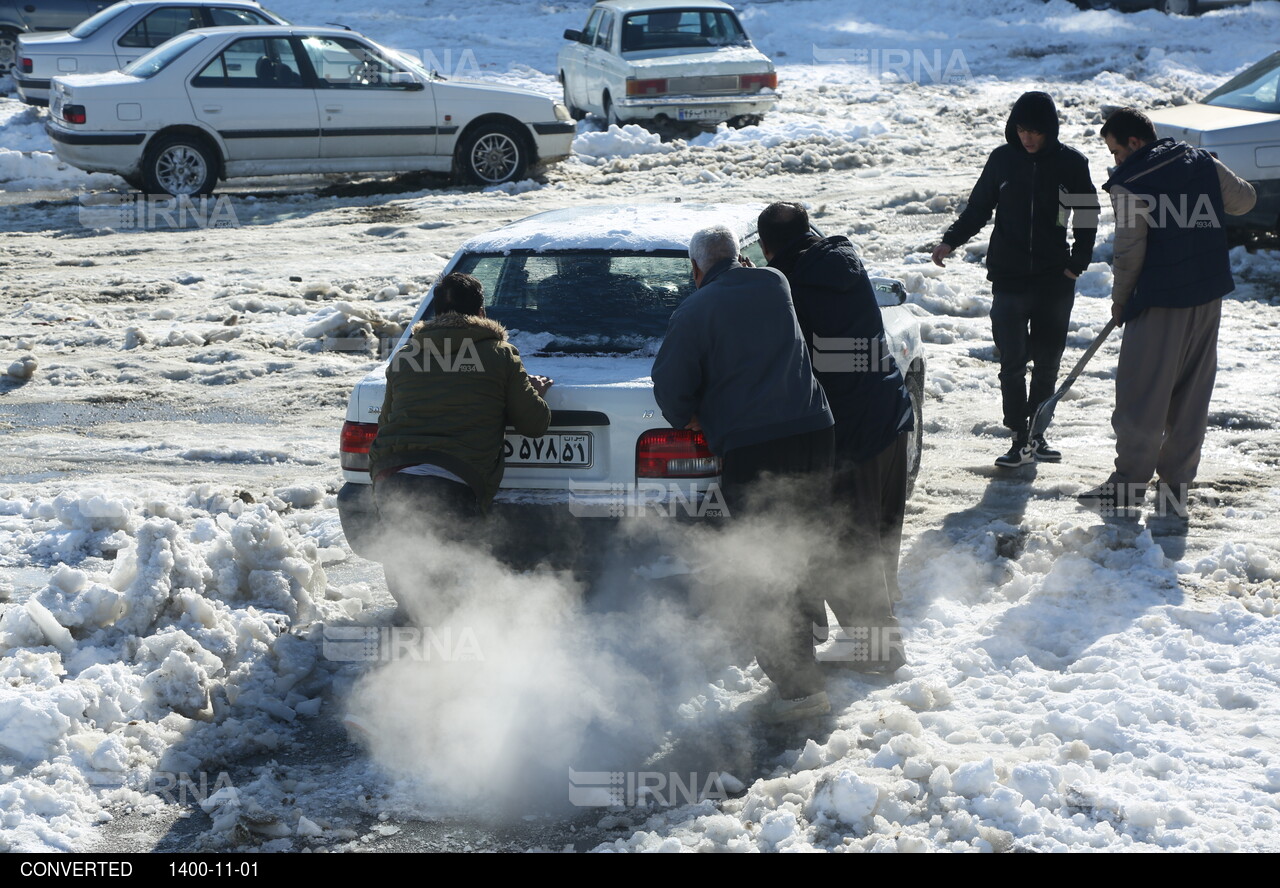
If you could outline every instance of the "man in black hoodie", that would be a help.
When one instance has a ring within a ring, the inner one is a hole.
[[[1048,446],[1042,435],[1029,439],[1029,422],[1039,405],[1053,393],[1074,300],[1074,282],[1091,261],[1099,208],[1086,157],[1059,142],[1058,114],[1052,98],[1044,92],[1026,92],[1015,102],[1006,126],[1006,142],[991,153],[966,208],[931,253],[936,265],[981,230],[995,212],[995,221],[985,261],[993,295],[991,314],[994,341],[999,353],[1004,425],[1013,432],[1014,442],[1009,452],[995,460],[999,467],[1016,467],[1035,460],[1057,462],[1062,454]],[[1027,362],[1034,364],[1029,395],[1026,384]],[[1073,243],[1068,247],[1066,233],[1068,215],[1073,229]]]
[[[897,577],[907,484],[907,445],[915,417],[905,381],[886,344],[882,317],[870,280],[852,243],[843,236],[821,238],[812,233],[807,211],[797,203],[777,202],[764,209],[758,220],[759,242],[770,267],[782,272],[788,280],[801,332],[812,350],[814,373],[826,396],[835,421],[836,466],[832,491],[843,570],[836,571],[840,584],[822,592],[844,630],[859,638],[865,633],[869,643],[845,651],[852,666],[891,672],[904,663],[892,603],[899,597]],[[817,617],[816,633],[825,630],[825,613]]]

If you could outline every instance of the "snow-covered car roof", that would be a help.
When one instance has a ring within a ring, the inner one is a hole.
[[[754,232],[763,204],[667,204],[580,207],[549,211],[525,218],[467,241],[461,249],[468,252],[600,250],[633,250],[637,251],[686,250],[693,234],[704,228],[719,224],[727,226],[742,238]]]
[[[651,11],[658,11],[668,9],[719,9],[733,11],[733,7],[729,4],[720,0],[602,0],[598,5],[624,12]]]

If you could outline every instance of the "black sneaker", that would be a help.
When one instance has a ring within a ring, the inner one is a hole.
[[[995,460],[995,466],[1005,468],[1014,468],[1034,462],[1034,456],[1032,447],[1025,439],[1016,439],[1008,452]]]
[[[1032,437],[1031,442],[1030,441],[1033,454],[1035,460],[1043,462],[1060,462],[1062,458],[1062,453],[1050,447],[1047,443],[1043,434]]]

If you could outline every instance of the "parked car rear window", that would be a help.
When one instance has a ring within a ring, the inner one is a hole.
[[[148,78],[155,75],[196,45],[205,39],[205,35],[194,32],[186,32],[143,55],[123,69],[124,73],[141,78]]]
[[[1280,113],[1280,53],[1276,53],[1249,68],[1205,97],[1203,104],[1237,109],[1273,113]]]
[[[702,48],[749,43],[745,33],[732,12],[723,11],[674,9],[626,15],[622,31],[621,52],[632,52],[676,48]]]
[[[69,31],[70,35],[77,38],[85,38],[91,36],[108,23],[132,8],[131,6],[122,3],[118,3],[102,10],[81,22]]]
[[[513,331],[550,334],[553,338],[542,348],[551,352],[600,352],[621,353],[649,350],[655,351],[673,310],[693,289],[690,262],[685,252],[640,252],[568,251],[552,253],[466,254],[454,270],[474,275],[483,283],[486,296],[486,313]]]

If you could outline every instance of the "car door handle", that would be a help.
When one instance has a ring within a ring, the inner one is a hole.
[[[340,113],[342,110],[342,106],[338,105],[334,105],[330,106],[325,106],[325,113]]]
[[[213,105],[205,105],[202,110],[206,113],[220,113],[222,109],[221,106]]]

